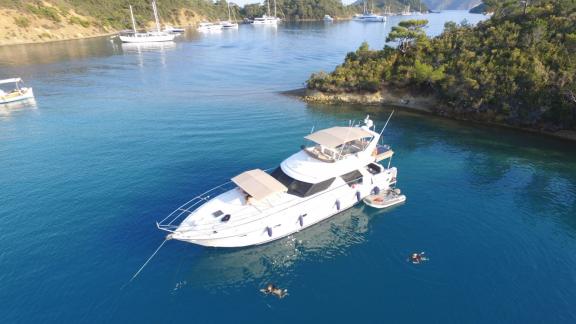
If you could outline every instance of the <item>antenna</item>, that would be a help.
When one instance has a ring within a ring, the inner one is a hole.
[[[387,120],[384,126],[379,135],[381,136],[386,128],[391,118],[395,111],[396,110],[392,110],[392,111]]]

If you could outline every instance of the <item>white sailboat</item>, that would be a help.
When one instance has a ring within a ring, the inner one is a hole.
[[[122,42],[129,43],[137,43],[156,42],[160,42],[173,41],[176,35],[162,31],[161,32],[159,19],[155,0],[152,0],[152,5],[155,21],[156,27],[156,31],[140,32],[137,31],[132,6],[129,6],[133,30],[131,31],[124,31],[119,34],[119,37]]]
[[[397,169],[390,166],[393,153],[389,146],[377,144],[383,132],[376,132],[372,122],[367,116],[363,126],[333,127],[315,132],[304,137],[313,144],[305,147],[285,160],[271,173],[256,169],[242,173],[232,178],[230,182],[212,189],[184,204],[156,225],[159,229],[170,233],[167,238],[205,246],[222,247],[237,247],[257,245],[276,240],[307,228],[331,217],[359,203],[369,195],[389,190],[396,183]],[[387,165],[379,164],[384,160],[388,160]]]
[[[230,5],[230,3],[228,3],[228,20],[224,21],[221,21],[220,24],[221,25],[223,29],[238,29],[238,24],[235,22],[236,20],[234,16],[234,21],[233,23],[232,17]]]
[[[367,3],[365,0],[363,3],[364,8],[363,9],[363,13],[361,14],[356,14],[353,18],[353,20],[361,22],[385,22],[387,21],[387,17],[381,15],[377,15],[373,13],[373,10],[368,11]]]
[[[0,88],[0,104],[10,103],[34,98],[33,90],[31,87],[27,87],[23,86],[23,82],[21,78],[11,78],[9,79],[0,80],[0,86],[9,84],[13,84],[13,88],[5,90]]]
[[[265,14],[261,17],[257,17],[252,21],[252,25],[277,25],[281,20],[281,19],[277,17],[276,6],[276,1],[274,0],[274,16],[270,16],[270,0],[268,0],[267,3],[267,14]]]
[[[407,5],[401,14],[403,16],[411,16],[412,14],[410,10],[410,5]]]

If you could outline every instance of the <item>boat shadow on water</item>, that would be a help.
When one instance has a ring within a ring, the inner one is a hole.
[[[193,260],[189,261],[192,265],[189,270],[183,271],[181,279],[176,288],[181,289],[184,282],[192,286],[213,289],[225,289],[252,284],[258,287],[281,278],[284,284],[290,281],[290,275],[300,263],[309,260],[316,262],[333,258],[346,254],[350,247],[365,242],[370,225],[376,216],[382,216],[394,209],[376,210],[363,205],[359,205],[334,216],[329,219],[297,233],[276,241],[257,246],[229,249],[203,248],[202,253]]]

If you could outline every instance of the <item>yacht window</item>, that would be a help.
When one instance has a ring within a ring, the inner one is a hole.
[[[354,171],[347,173],[341,176],[344,181],[349,185],[357,184],[362,182],[363,175],[357,170],[354,170]]]
[[[211,214],[215,217],[218,217],[224,214],[221,210],[219,210],[213,213]]]
[[[292,178],[284,173],[279,166],[271,175],[285,186],[288,188],[288,193],[300,197],[306,197],[315,194],[328,188],[333,182],[336,178],[332,178],[315,184],[303,182]]]
[[[382,172],[382,167],[379,165],[375,163],[370,163],[370,164],[366,166],[367,170],[372,174],[374,175]]]

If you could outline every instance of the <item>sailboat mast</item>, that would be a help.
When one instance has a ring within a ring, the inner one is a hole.
[[[158,14],[157,10],[156,1],[154,0],[152,0],[152,4],[154,15],[156,26],[157,32],[160,32],[160,26]]]
[[[270,15],[270,0],[267,0],[267,14]]]
[[[129,5],[131,18],[132,25],[134,34],[136,34],[137,30],[136,29],[136,25],[133,13],[133,10],[131,5]]]
[[[276,19],[277,15],[277,11],[276,0],[274,0],[274,16]]]
[[[228,11],[229,15],[228,17],[228,21],[231,22],[231,13],[230,4],[228,1]]]

